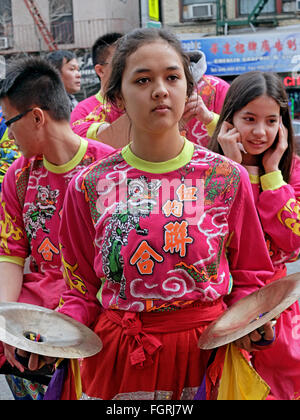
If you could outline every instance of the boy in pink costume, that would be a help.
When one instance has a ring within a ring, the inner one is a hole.
[[[212,149],[240,163],[247,169],[252,185],[253,194],[269,251],[275,270],[275,276],[267,282],[286,276],[286,263],[296,259],[300,249],[300,214],[299,210],[300,186],[300,158],[294,154],[295,147],[293,137],[293,132],[286,91],[279,77],[272,73],[251,72],[240,76],[233,82],[228,92],[216,131],[213,137]],[[253,353],[253,365],[260,375],[271,387],[270,398],[285,400],[300,399],[300,340],[298,327],[300,316],[299,305],[297,301],[292,306],[282,313],[276,324],[276,340],[272,347],[261,352]]]
[[[30,158],[20,157],[9,169],[4,179],[0,215],[1,233],[0,262],[9,262],[23,267],[28,256],[29,258],[29,272],[24,274],[22,287],[18,301],[26,303],[30,303],[54,309],[58,306],[60,296],[65,289],[65,284],[60,269],[61,264],[59,252],[58,235],[61,211],[67,186],[74,175],[85,167],[113,151],[109,146],[100,145],[96,142],[80,138],[79,150],[70,161],[62,165],[54,165],[41,155]]]
[[[121,38],[123,34],[117,33],[109,33],[98,38],[95,42],[92,48],[92,58],[95,71],[99,78],[101,85],[100,91],[96,94],[80,102],[73,111],[71,115],[71,127],[74,132],[81,136],[100,141],[99,132],[120,117],[124,113],[116,107],[104,101],[105,88],[111,72],[111,63],[117,40]]]
[[[37,59],[18,60],[8,69],[6,78],[2,83],[0,91],[0,99],[8,128],[8,136],[14,139],[23,156],[16,160],[8,170],[4,178],[0,211],[0,301],[15,301],[33,304],[53,309],[57,308],[62,292],[67,288],[62,274],[58,236],[58,232],[66,189],[71,179],[81,170],[98,159],[108,155],[113,149],[108,146],[81,138],[72,132],[69,123],[70,109],[68,99],[62,82],[57,74],[46,61]],[[5,355],[1,344],[0,359],[0,367],[6,360],[6,365],[16,366],[23,373],[24,367],[15,358],[12,346],[4,345]],[[29,261],[29,266],[24,273],[25,260]]]

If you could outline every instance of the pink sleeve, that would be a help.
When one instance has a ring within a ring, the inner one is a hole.
[[[216,90],[216,95],[215,100],[214,111],[216,114],[220,114],[222,109],[225,98],[228,90],[230,86],[227,82],[222,79],[218,78],[214,78],[217,79],[217,82],[215,86]]]
[[[29,245],[25,231],[23,219],[22,208],[19,201],[16,189],[16,173],[17,169],[22,167],[23,157],[21,157],[10,166],[4,178],[2,186],[2,200],[0,204],[0,254],[1,258],[6,257],[16,257],[24,259],[28,256]]]
[[[71,115],[70,122],[72,130],[77,134],[82,137],[87,137],[87,133],[90,127],[94,123],[99,123],[105,121],[105,115],[103,111],[103,105],[93,96],[79,103],[72,112]]]
[[[78,182],[81,186],[82,178],[80,175],[72,180],[68,188],[64,203],[60,228],[59,237],[64,272],[64,276],[69,288],[62,296],[63,305],[58,311],[71,317],[88,326],[91,326],[98,316],[101,310],[100,302],[95,297],[101,286],[101,281],[97,277],[95,273],[94,266],[95,253],[94,242],[95,232],[88,203],[86,202],[84,193],[75,187]]]
[[[252,195],[251,186],[248,175],[244,168],[241,168],[241,179],[236,196],[235,202],[233,203],[228,222],[231,233],[227,250],[230,269],[231,274],[233,278],[233,286],[232,291],[226,301],[229,305],[252,292],[265,285],[266,280],[270,278],[274,274],[273,267],[266,245],[260,222],[257,213]]]
[[[278,248],[289,254],[296,252],[300,247],[300,159],[296,157],[293,163],[293,168],[291,178],[289,184],[280,183],[268,186],[271,189],[266,189],[260,193],[257,206],[258,211],[264,231],[270,236]]]
[[[79,102],[76,107],[75,107],[71,113],[70,120],[71,125],[72,127],[73,123],[86,117],[86,116],[88,112],[87,106],[85,106],[85,101],[81,101],[83,102]]]

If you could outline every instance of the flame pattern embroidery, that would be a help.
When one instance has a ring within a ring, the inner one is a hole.
[[[286,203],[286,204],[278,213],[277,215],[280,222],[285,226],[291,230],[295,235],[300,236],[300,205],[299,201],[292,198]]]
[[[1,233],[0,240],[0,245],[3,250],[4,248],[4,252],[9,255],[11,252],[8,247],[8,240],[11,236],[14,240],[19,241],[23,236],[22,228],[14,227],[14,223],[16,222],[16,218],[17,217],[13,218],[6,212],[5,206],[5,202],[1,203],[3,210],[3,212],[5,216],[4,220],[0,220]]]
[[[84,295],[87,293],[87,289],[85,284],[81,278],[77,275],[75,273],[78,268],[78,263],[77,263],[73,266],[65,261],[63,254],[61,251],[61,258],[63,266],[63,272],[66,282],[70,288],[71,289],[77,289],[80,293]],[[62,246],[60,246],[60,251],[62,248]]]

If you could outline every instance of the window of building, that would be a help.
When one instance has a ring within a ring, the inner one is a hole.
[[[258,2],[258,0],[239,0],[239,7],[240,15],[248,15],[254,8]],[[269,0],[264,7],[261,12],[261,14],[266,14],[276,13],[276,1],[274,0]]]
[[[300,11],[298,10],[297,9],[297,4],[299,8],[300,6],[300,5],[299,1],[291,0],[282,0],[282,12],[285,13],[293,13],[296,11]]]
[[[74,33],[73,10],[73,4],[72,0],[49,0],[49,8],[50,26],[53,37],[55,41],[59,44],[70,44],[74,43]]]
[[[188,5],[199,4],[203,3],[207,3],[210,1],[206,0],[183,0],[182,2],[184,6]],[[211,1],[214,3],[215,3],[215,1]]]
[[[216,15],[216,0],[182,0],[182,19],[185,21],[194,20],[211,19],[215,19]]]
[[[12,9],[11,0],[1,0],[0,3],[0,50],[3,49],[9,48],[13,46],[13,36],[12,13]]]

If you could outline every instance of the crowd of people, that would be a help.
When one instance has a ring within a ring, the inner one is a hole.
[[[0,86],[0,102],[5,119],[7,139],[18,148],[3,178],[0,215],[0,301],[29,303],[58,311],[90,327],[101,339],[104,348],[95,356],[76,361],[59,361],[28,354],[5,343],[0,343],[0,374],[5,374],[15,399],[92,399],[166,400],[199,399],[199,390],[206,389],[201,399],[217,399],[229,353],[248,367],[247,392],[253,391],[258,399],[300,399],[300,344],[292,333],[293,319],[300,316],[298,302],[282,313],[273,329],[271,322],[264,324],[264,333],[254,331],[234,343],[211,351],[199,349],[198,342],[203,331],[229,307],[245,296],[286,275],[286,263],[297,258],[300,248],[299,222],[300,160],[296,155],[287,95],[278,76],[272,73],[253,72],[239,76],[230,84],[206,73],[205,55],[185,54],[175,35],[164,29],[135,29],[128,34],[110,33],[96,39],[92,49],[93,64],[100,81],[100,92],[74,105],[74,94],[80,90],[80,75],[76,58],[72,53],[56,51],[44,59],[31,57],[12,61]],[[46,363],[50,379],[44,382],[40,367]],[[266,346],[256,346],[263,339],[272,344]],[[63,381],[55,380],[64,371]]]

